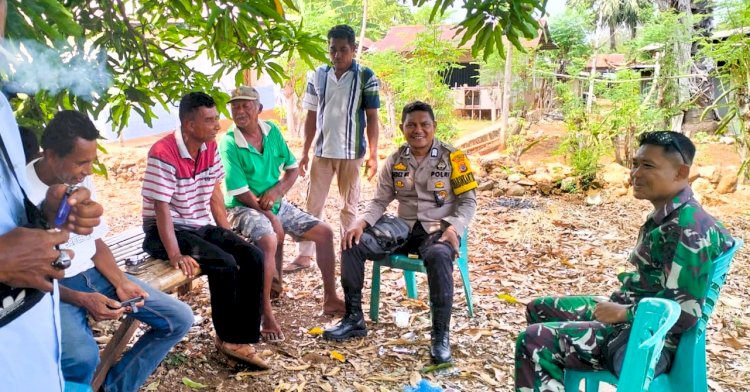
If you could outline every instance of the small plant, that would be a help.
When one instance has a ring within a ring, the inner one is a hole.
[[[514,165],[519,165],[521,156],[539,143],[544,140],[544,137],[534,138],[528,138],[520,133],[509,137],[507,141],[507,147],[506,151],[510,157]]]
[[[603,135],[601,131],[601,121],[586,113],[583,108],[583,104],[579,97],[575,96],[567,85],[562,84],[558,86],[558,93],[563,101],[563,109],[567,131],[567,135],[555,153],[565,156],[572,168],[573,174],[577,179],[576,189],[563,189],[564,191],[571,192],[577,190],[586,190],[597,186],[596,179],[599,168],[599,160],[602,156],[604,151]]]
[[[170,353],[162,362],[168,366],[166,367],[172,368],[176,368],[182,366],[188,362],[188,357],[181,353]]]

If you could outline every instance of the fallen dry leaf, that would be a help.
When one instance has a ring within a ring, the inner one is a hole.
[[[337,351],[336,352],[335,350],[330,352],[330,357],[343,363],[344,362],[346,361],[345,356]]]

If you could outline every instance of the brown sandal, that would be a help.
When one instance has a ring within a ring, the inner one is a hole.
[[[230,357],[235,359],[240,360],[246,363],[254,366],[262,370],[270,369],[270,366],[255,352],[249,356],[237,351],[227,348],[225,343],[223,342],[216,336],[214,339],[217,349],[222,353]]]

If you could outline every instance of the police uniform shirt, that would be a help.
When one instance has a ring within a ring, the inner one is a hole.
[[[475,213],[476,205],[476,194],[474,189],[477,185],[467,157],[463,152],[434,138],[429,154],[419,164],[406,143],[388,157],[380,170],[377,186],[374,197],[367,205],[363,218],[368,224],[373,225],[383,214],[393,199],[399,200],[398,216],[407,221],[411,228],[417,220],[421,222],[425,230],[430,233],[452,226],[460,236]]]

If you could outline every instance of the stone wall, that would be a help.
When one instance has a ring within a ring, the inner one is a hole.
[[[558,194],[577,190],[577,179],[572,176],[572,167],[557,163],[551,163],[535,167],[511,166],[505,157],[486,157],[479,159],[475,166],[479,183],[478,192],[486,195],[499,196],[520,196],[537,193],[544,195]],[[698,166],[692,168],[689,180],[695,192],[701,195],[716,193],[723,194],[736,192],[738,182],[737,167]],[[615,196],[626,196],[630,191],[630,184],[629,169],[616,163],[610,163],[601,168],[596,181],[598,186],[610,190]]]
[[[140,150],[135,151],[126,151],[116,154],[100,154],[100,159],[107,169],[108,177],[109,182],[130,181],[142,182],[144,176],[146,165],[146,151]]]

